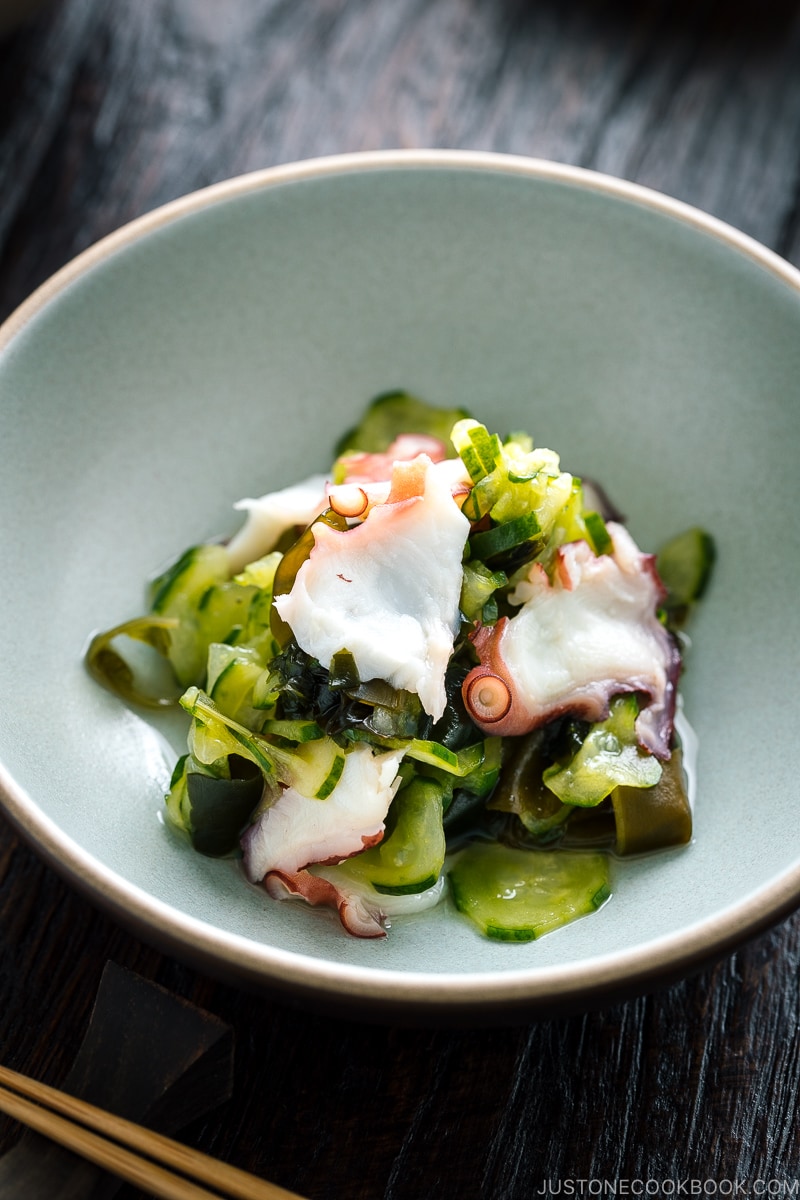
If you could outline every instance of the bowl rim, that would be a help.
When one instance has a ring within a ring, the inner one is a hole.
[[[349,965],[279,949],[224,930],[181,912],[118,875],[61,830],[0,762],[0,803],[19,832],[59,874],[142,938],[214,975],[262,990],[272,990],[309,1003],[363,1011],[374,1017],[430,1017],[446,1013],[488,1017],[593,1007],[674,981],[714,961],[782,919],[800,905],[800,862],[713,917],[637,947],[555,966],[523,968],[495,973],[434,973]],[[405,149],[339,154],[273,166],[228,179],[181,196],[130,221],[76,255],[30,294],[0,326],[0,352],[7,348],[33,318],[73,282],[116,253],[175,220],[223,202],[280,185],[358,173],[400,169],[422,171],[442,169],[517,176],[560,183],[628,201],[689,226],[743,254],[796,291],[800,299],[800,271],[753,238],[712,215],[648,187],[588,169],[542,159],[484,151]]]

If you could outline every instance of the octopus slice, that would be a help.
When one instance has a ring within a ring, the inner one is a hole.
[[[386,937],[382,911],[371,908],[357,891],[344,888],[306,870],[291,872],[276,869],[269,872],[264,879],[264,885],[271,898],[280,900],[292,898],[299,898],[314,906],[322,905],[336,909],[342,924],[349,934],[362,938]]]
[[[241,499],[234,507],[247,513],[244,525],[228,542],[227,551],[232,571],[236,572],[272,550],[283,533],[292,528],[308,526],[326,507],[326,490],[327,480],[324,475],[313,475],[305,480],[257,499]]]
[[[384,679],[396,688],[417,693],[424,710],[437,720],[446,706],[445,673],[458,629],[463,551],[470,525],[454,500],[452,480],[422,454],[410,462],[393,464],[391,490],[385,503],[374,505],[360,524],[342,531],[321,523],[314,526],[315,544],[308,559],[300,568],[290,592],[276,598],[275,605],[280,617],[289,625],[302,649],[325,665],[345,648],[352,654],[361,680]]]
[[[258,882],[275,869],[291,875],[311,863],[339,862],[382,840],[386,815],[399,783],[397,772],[403,752],[374,753],[369,745],[361,743],[347,753],[342,774],[333,791],[326,799],[309,798],[290,786],[281,790],[277,799],[261,812],[242,838],[245,871],[251,882]]]
[[[596,556],[585,541],[572,542],[559,548],[552,581],[540,564],[535,564],[509,597],[521,610],[491,627],[481,627],[472,638],[481,663],[470,672],[463,685],[464,702],[481,731],[506,736],[526,733],[566,713],[594,722],[606,718],[612,696],[626,692],[641,692],[646,699],[635,726],[641,745],[659,758],[669,758],[680,660],[677,644],[658,619],[657,607],[665,594],[651,555],[642,553],[624,526],[609,522],[614,553]]]
[[[408,433],[399,435],[383,452],[356,452],[340,459],[340,465],[344,470],[344,482],[349,483],[375,482],[390,479],[395,462],[412,460],[424,453],[432,462],[443,461],[447,455],[447,449],[444,442],[434,436],[425,434]]]

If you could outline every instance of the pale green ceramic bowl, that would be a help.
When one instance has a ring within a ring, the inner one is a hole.
[[[0,332],[0,562],[0,789],[7,812],[42,855],[114,916],[175,955],[232,980],[374,1019],[498,1020],[597,1004],[671,980],[722,954],[792,910],[800,900],[800,826],[797,821],[799,616],[800,274],[769,252],[708,216],[635,186],[564,166],[482,154],[403,152],[336,158],[270,170],[219,185],[145,216],[79,257],[26,302]],[[167,777],[162,738],[181,744],[176,726],[156,728],[93,684],[81,664],[88,635],[142,611],[145,578],[185,546],[238,527],[232,504],[328,466],[333,443],[375,393],[404,386],[435,403],[464,405],[501,432],[521,427],[561,453],[564,468],[602,479],[646,549],[696,522],[713,532],[720,556],[711,588],[695,621],[682,693],[700,745],[695,841],[686,849],[615,866],[615,896],[600,912],[531,945],[486,942],[447,905],[414,919],[397,920],[384,942],[351,940],[328,914],[271,901],[244,883],[236,863],[199,858],[162,823],[162,795]]]

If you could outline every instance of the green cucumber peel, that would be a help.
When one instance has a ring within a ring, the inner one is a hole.
[[[588,511],[583,514],[584,521],[589,541],[594,552],[597,556],[613,553],[613,542],[603,518],[598,512]]]
[[[541,528],[535,512],[527,512],[504,523],[472,534],[469,540],[471,557],[488,562],[507,552],[527,543],[541,547]]]

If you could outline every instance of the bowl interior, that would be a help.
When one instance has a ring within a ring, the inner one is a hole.
[[[0,594],[0,750],[10,808],[37,841],[98,891],[206,945],[212,955],[249,954],[262,973],[350,974],[378,994],[398,972],[442,980],[457,999],[460,978],[493,994],[521,971],[533,996],[560,970],[583,970],[663,944],[666,954],[726,922],[747,925],[798,891],[796,680],[799,642],[796,445],[800,444],[800,290],[795,276],[742,239],[654,197],[580,173],[467,156],[414,161],[398,156],[250,177],[146,219],[95,252],[28,309],[7,339],[0,358],[0,496],[5,583]],[[487,943],[447,908],[396,923],[383,943],[351,940],[325,915],[274,903],[244,884],[235,864],[200,858],[162,824],[166,741],[180,746],[181,723],[145,721],[93,685],[81,667],[88,634],[142,611],[144,580],[184,547],[237,528],[234,500],[268,491],[327,466],[335,440],[373,394],[403,386],[436,404],[463,404],[501,433],[518,427],[560,452],[564,468],[603,481],[644,549],[695,523],[714,533],[719,559],[711,588],[693,624],[682,689],[686,712],[700,739],[695,840],[686,850],[615,865],[615,896],[600,913],[530,946]]]

